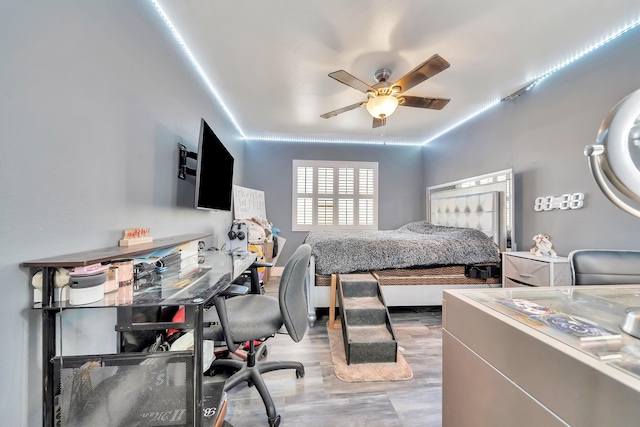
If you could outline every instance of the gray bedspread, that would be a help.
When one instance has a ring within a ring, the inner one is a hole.
[[[312,247],[312,253],[315,257],[316,271],[321,274],[344,273],[419,266],[448,265],[462,265],[500,262],[500,252],[498,246],[484,233],[475,229],[432,225],[426,220],[405,225],[396,230],[364,231],[316,231],[308,233],[304,241]]]

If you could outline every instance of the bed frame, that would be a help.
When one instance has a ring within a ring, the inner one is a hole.
[[[473,228],[479,229],[493,239],[503,252],[510,249],[513,232],[513,221],[512,170],[506,170],[427,188],[427,218],[432,224]],[[438,306],[442,304],[442,290],[447,289],[476,288],[487,288],[487,284],[475,285],[468,284],[418,285],[400,285],[380,286],[387,306]],[[330,307],[331,293],[331,286],[316,286],[315,261],[312,255],[307,274],[306,285],[308,300],[308,317],[310,325],[314,325],[316,318],[316,309]],[[334,274],[331,281],[335,280]]]

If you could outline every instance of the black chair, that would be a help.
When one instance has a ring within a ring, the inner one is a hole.
[[[568,256],[572,275],[572,283],[575,285],[599,285],[622,284],[640,284],[640,251],[626,250],[609,250],[585,249],[572,251]]]
[[[210,322],[216,325],[204,329],[204,338],[216,341],[225,341],[230,350],[249,341],[249,348],[246,361],[227,359],[216,359],[211,366],[213,370],[223,367],[237,371],[225,381],[224,393],[245,381],[256,387],[264,403],[270,426],[278,426],[281,418],[276,412],[275,406],[261,374],[282,369],[295,369],[297,379],[304,376],[304,367],[300,362],[270,361],[257,361],[266,348],[264,343],[256,347],[254,341],[274,336],[284,325],[291,338],[296,342],[302,341],[307,329],[306,298],[304,284],[311,251],[310,246],[304,243],[295,252],[285,265],[279,285],[278,298],[259,294],[249,294],[228,298],[222,295],[214,298],[215,310],[211,309],[204,314],[205,323]]]

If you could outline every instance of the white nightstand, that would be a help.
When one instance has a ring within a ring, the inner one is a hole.
[[[502,283],[503,287],[543,286],[570,286],[572,282],[569,261],[567,257],[562,257],[552,258],[547,256],[541,257],[533,255],[529,252],[502,252]]]

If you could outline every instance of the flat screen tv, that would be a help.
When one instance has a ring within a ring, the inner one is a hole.
[[[232,200],[234,159],[226,148],[208,125],[205,120],[201,119],[200,131],[197,158],[195,198],[195,208],[201,209],[230,211]]]

